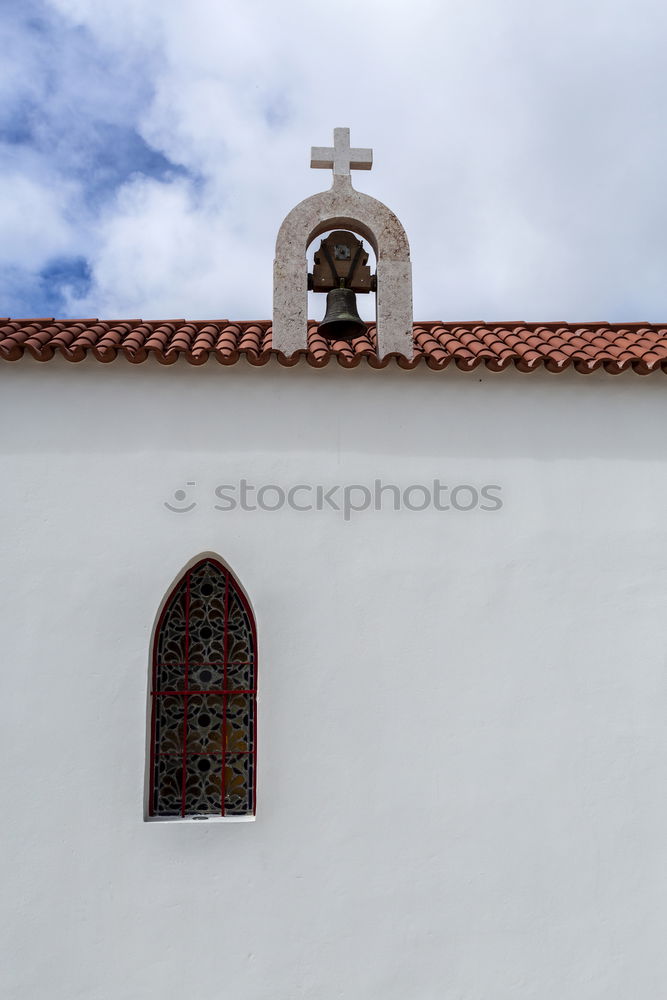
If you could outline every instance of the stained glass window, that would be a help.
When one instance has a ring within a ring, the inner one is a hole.
[[[257,665],[255,624],[250,607],[232,573],[213,558],[205,558],[188,570],[169,596],[159,620],[154,639],[151,694],[151,773],[149,815],[159,817],[254,815],[255,810]]]

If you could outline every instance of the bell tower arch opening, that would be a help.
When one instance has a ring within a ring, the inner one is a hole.
[[[334,132],[334,147],[312,147],[311,167],[333,169],[333,181],[330,190],[311,196],[300,203],[285,217],[277,236],[274,271],[273,348],[288,356],[307,349],[308,265],[307,250],[317,237],[331,231],[352,232],[369,243],[376,256],[376,321],[378,354],[381,358],[394,353],[412,359],[414,350],[412,336],[412,285],[409,245],[405,231],[397,217],[384,204],[352,187],[350,169],[370,169],[372,165],[372,150],[350,148],[348,128],[336,128]]]

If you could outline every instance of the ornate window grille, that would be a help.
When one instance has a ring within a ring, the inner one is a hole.
[[[253,815],[256,808],[256,726],[257,650],[255,622],[249,604],[231,571],[212,558],[205,558],[187,571],[174,588],[164,606],[157,625],[153,647],[151,697],[151,743],[149,816],[162,817]]]

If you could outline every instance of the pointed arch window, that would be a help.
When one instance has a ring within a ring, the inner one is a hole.
[[[167,599],[158,622],[153,643],[151,697],[151,739],[149,815],[157,817],[254,815],[256,803],[256,724],[257,656],[256,629],[251,607],[232,573],[214,558],[205,558],[186,571]]]

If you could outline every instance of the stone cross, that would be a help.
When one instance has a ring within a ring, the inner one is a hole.
[[[372,149],[366,148],[350,148],[350,128],[334,128],[334,147],[311,147],[311,168],[333,169],[334,178],[343,177],[350,179],[350,169],[357,169],[371,170],[372,166]]]

